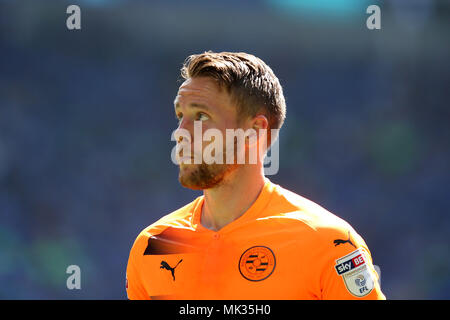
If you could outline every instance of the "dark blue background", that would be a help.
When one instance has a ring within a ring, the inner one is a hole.
[[[364,237],[381,272],[382,289],[389,299],[448,299],[450,290],[449,210],[450,200],[449,150],[450,6],[448,1],[300,1],[89,1],[22,1],[0,0],[0,299],[125,299],[125,273],[129,250],[138,233],[157,219],[191,201],[201,193],[181,188],[177,180],[178,170],[169,158],[174,142],[169,138],[176,125],[172,102],[180,83],[179,68],[188,55],[205,51],[244,51],[257,55],[271,66],[283,85],[287,103],[287,119],[280,135],[280,171],[271,180],[321,205],[349,222]],[[365,9],[370,4],[381,5],[382,30],[367,30]],[[68,4],[78,4],[81,9],[81,30],[69,31],[66,26]],[[81,290],[68,290],[66,268],[73,263],[81,267]]]

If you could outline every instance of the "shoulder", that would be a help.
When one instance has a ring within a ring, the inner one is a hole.
[[[132,247],[146,245],[149,238],[157,235],[162,233],[163,231],[172,226],[181,227],[185,227],[187,228],[191,226],[191,221],[195,207],[201,199],[202,195],[190,203],[170,213],[165,215],[150,225],[146,227],[141,231],[139,233]]]
[[[344,241],[350,237],[355,240],[351,243],[365,244],[362,239],[348,222],[335,214],[329,211],[320,205],[302,196],[284,188],[276,184],[274,189],[275,199],[271,204],[271,208],[267,211],[272,211],[276,218],[285,218],[291,226],[297,226],[303,230],[317,241],[334,244],[334,240],[340,239]]]
[[[335,272],[334,267],[337,261],[346,257],[356,257],[363,252],[369,263],[372,264],[371,253],[365,241],[358,233],[348,222],[314,202],[281,187],[277,186],[277,194],[275,204],[279,213],[274,216],[276,217],[287,218],[278,220],[286,220],[285,225],[287,230],[291,231],[291,238],[296,238],[300,247],[302,245],[309,249],[307,254],[311,262],[315,267],[310,269],[313,273],[319,270],[325,270]],[[284,205],[276,204],[278,202]],[[285,209],[280,211],[281,207]]]

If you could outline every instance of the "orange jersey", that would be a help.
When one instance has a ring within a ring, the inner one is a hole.
[[[256,202],[244,214],[218,231],[207,230],[200,222],[204,197],[200,196],[189,204],[162,218],[142,231],[136,239],[130,252],[127,270],[127,294],[129,299],[209,299],[213,300],[234,299],[268,299],[385,299],[378,282],[378,276],[374,269],[370,253],[364,241],[349,224],[318,205],[267,180]]]

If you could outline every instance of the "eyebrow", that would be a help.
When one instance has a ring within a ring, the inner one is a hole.
[[[208,110],[210,109],[206,106],[207,105],[196,103],[190,103],[188,106],[199,109]],[[178,103],[179,102],[175,103],[175,109],[176,109],[180,108],[180,104]]]

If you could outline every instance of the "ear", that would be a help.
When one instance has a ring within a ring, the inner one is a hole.
[[[260,129],[268,129],[269,125],[267,117],[264,115],[260,114],[253,118],[252,122],[253,122],[252,128],[256,130],[257,131]]]
[[[267,139],[268,121],[268,120],[265,115],[260,114],[260,115],[255,116],[252,120],[251,118],[249,126],[253,130],[252,134],[248,135],[246,138],[246,142],[249,143],[249,147],[254,146],[252,145],[254,144],[250,145],[251,141],[257,142],[256,141],[260,138]],[[262,130],[264,131],[259,131]]]

